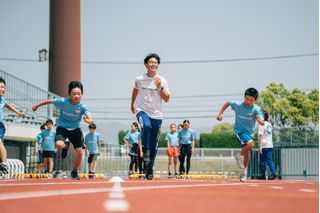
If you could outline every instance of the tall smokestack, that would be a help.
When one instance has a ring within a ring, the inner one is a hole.
[[[81,81],[81,35],[80,26],[81,22],[80,9],[80,0],[50,0],[50,22],[49,55],[49,91],[61,96],[68,96],[68,85],[70,81],[75,80]]]

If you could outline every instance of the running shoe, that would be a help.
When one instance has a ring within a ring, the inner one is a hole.
[[[0,172],[5,173],[3,174],[8,174],[8,169],[6,164],[4,163],[0,163]]]
[[[71,174],[71,178],[76,180],[80,180],[80,178],[78,174],[77,170],[73,169],[75,170],[72,170]]]
[[[275,174],[270,174],[272,175],[268,176],[268,180],[273,180],[278,176]]]
[[[153,169],[151,165],[150,166],[150,162],[147,166],[146,175],[146,179],[148,180],[152,180],[154,175],[153,173]]]
[[[258,176],[257,175],[256,179],[261,180],[266,180],[266,176],[262,175]]]
[[[246,179],[246,174],[241,174],[240,177],[240,181],[242,182],[246,181],[247,177]]]

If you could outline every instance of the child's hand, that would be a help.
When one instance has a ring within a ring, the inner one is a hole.
[[[223,117],[223,116],[224,115],[220,114],[215,118],[219,121],[222,121]]]
[[[35,106],[32,107],[32,110],[35,111],[39,108],[35,105]]]
[[[25,116],[26,113],[24,112],[19,112],[19,116]]]

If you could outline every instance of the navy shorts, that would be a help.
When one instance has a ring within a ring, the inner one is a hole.
[[[53,151],[43,151],[42,156],[44,158],[54,158],[55,156],[55,152]]]
[[[74,148],[78,148],[83,146],[83,134],[80,128],[79,128],[72,130],[68,130],[64,128],[60,127],[57,127],[56,132],[55,142],[56,141],[61,140],[65,142],[66,142],[66,139],[70,139],[68,140],[73,144]]]
[[[97,159],[98,154],[89,154],[88,161],[88,163],[90,163],[94,160],[98,160]]]
[[[253,137],[252,136],[248,134],[243,132],[240,132],[236,134],[236,137],[238,140],[242,145],[242,146],[246,145],[247,142],[252,141],[253,141]]]

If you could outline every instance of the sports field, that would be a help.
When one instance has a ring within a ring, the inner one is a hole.
[[[112,178],[90,180],[86,179],[78,181],[67,179],[0,179],[0,204],[2,213],[17,212],[47,213],[66,212],[93,212],[97,213],[106,212],[161,213],[166,212],[203,213],[216,212],[220,213],[235,212],[240,213],[251,212],[268,213],[272,212],[287,213],[298,213],[302,212],[311,213],[319,212],[319,182],[302,180],[275,180],[271,181],[251,180],[241,182],[237,179],[195,180],[183,179],[162,179],[150,181],[137,179],[133,180],[123,180],[116,177]]]

